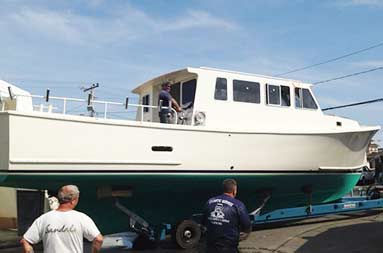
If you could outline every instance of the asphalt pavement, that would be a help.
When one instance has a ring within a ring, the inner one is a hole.
[[[383,209],[363,212],[338,215],[331,215],[324,217],[294,222],[279,224],[272,226],[260,227],[256,227],[247,240],[240,243],[240,253],[268,253],[272,252],[279,253],[348,253],[379,253],[383,252],[383,242],[381,234],[383,230]],[[159,243],[155,249],[141,250],[114,249],[101,251],[107,253],[121,253],[125,252],[148,253],[191,253],[204,252],[204,244],[201,242],[198,248],[191,250],[179,250],[170,240],[166,240]],[[17,246],[18,237],[16,231],[0,231],[0,253],[12,253],[21,252],[21,248]],[[42,252],[41,247],[38,247],[34,252]],[[87,243],[85,252],[89,252],[89,245]]]

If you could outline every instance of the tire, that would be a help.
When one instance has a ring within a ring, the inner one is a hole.
[[[180,248],[185,249],[190,249],[195,248],[198,244],[201,237],[201,230],[200,225],[195,222],[192,220],[184,220],[179,223],[178,224],[173,232],[173,238],[176,243]]]

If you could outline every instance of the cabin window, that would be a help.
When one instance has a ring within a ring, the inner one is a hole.
[[[256,82],[252,82],[239,80],[233,80],[233,99],[234,101],[251,103],[260,103],[260,84]]]
[[[176,101],[180,103],[181,101],[180,102],[181,95],[180,86],[180,82],[173,84],[171,86],[170,94]],[[165,106],[169,106],[167,105],[162,105]]]
[[[296,108],[300,108],[302,107],[301,98],[301,89],[299,88],[295,88],[295,104]]]
[[[290,98],[290,87],[288,86],[281,86],[281,105],[284,106],[289,106],[291,105]]]
[[[219,100],[227,100],[227,79],[225,78],[217,78],[216,81],[215,91],[214,95],[214,99]]]
[[[318,108],[313,97],[312,96],[309,90],[310,89],[302,89],[303,105],[304,108],[315,109],[317,109]]]
[[[289,86],[285,86],[281,85],[282,86],[277,85],[273,85],[267,84],[267,89],[266,96],[267,104],[285,106],[290,106],[290,90]]]
[[[149,104],[150,100],[149,101],[150,97],[149,95],[145,95],[144,97],[143,95],[142,101],[142,105],[150,105],[150,102]],[[149,107],[144,107],[143,110],[145,112],[149,112]]]
[[[299,108],[314,109],[318,109],[318,107],[309,89],[305,88],[295,88],[295,97],[296,107]]]
[[[280,105],[280,87],[276,85],[267,85],[267,103],[269,104],[276,105]]]
[[[192,79],[182,84],[182,100],[181,102],[183,107],[187,107],[192,106],[194,101],[196,88],[196,79]]]

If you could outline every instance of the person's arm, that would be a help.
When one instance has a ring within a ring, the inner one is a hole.
[[[246,240],[252,230],[252,227],[249,215],[245,206],[243,205],[238,208],[239,214],[239,218],[241,231],[240,236],[240,240]]]
[[[177,112],[181,112],[181,108],[177,102],[174,98],[171,98],[172,107],[174,107],[174,108]]]
[[[23,238],[22,240],[21,238],[20,244],[22,245],[23,251],[25,253],[34,253],[33,247],[32,246],[28,241]]]
[[[34,251],[32,245],[39,243],[41,240],[41,236],[40,231],[42,230],[38,228],[40,228],[41,219],[41,215],[40,217],[36,219],[28,229],[21,240],[20,241],[21,246],[22,244],[23,252],[26,253],[33,253]]]
[[[103,237],[100,233],[99,235],[95,237],[95,238],[92,242],[92,253],[99,253],[103,242]]]

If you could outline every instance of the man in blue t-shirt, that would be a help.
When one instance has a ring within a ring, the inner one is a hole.
[[[205,208],[203,224],[207,227],[207,252],[212,253],[237,253],[239,241],[246,239],[252,228],[249,216],[245,205],[240,201],[235,198],[237,191],[237,182],[233,179],[227,179],[223,181],[223,194],[212,198],[207,201]]]
[[[159,94],[158,102],[162,101],[161,107],[162,106],[161,110],[159,112],[160,123],[170,123],[171,107],[175,107],[174,108],[177,112],[181,112],[181,108],[177,102],[170,94],[170,82],[166,82],[162,84],[162,89],[160,93]],[[163,108],[163,107],[165,107],[167,108]]]

